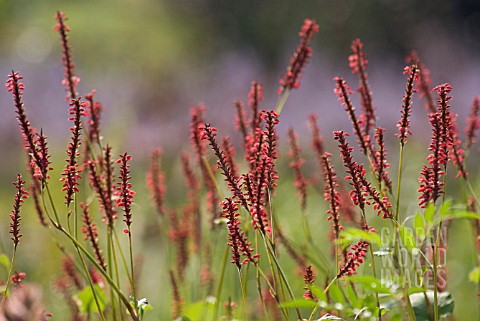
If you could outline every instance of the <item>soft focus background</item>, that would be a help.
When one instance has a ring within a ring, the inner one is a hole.
[[[67,103],[61,83],[63,72],[59,39],[53,28],[55,10],[63,10],[69,18],[70,37],[77,74],[81,79],[79,89],[82,95],[97,88],[97,97],[104,105],[103,134],[118,151],[129,151],[140,165],[153,147],[162,146],[168,159],[188,143],[189,107],[202,101],[207,107],[207,118],[224,133],[233,133],[233,100],[245,100],[252,80],[263,82],[265,89],[265,108],[275,107],[279,77],[283,73],[298,42],[297,34],[304,18],[315,19],[321,27],[313,43],[314,54],[303,75],[301,88],[292,92],[282,114],[280,127],[282,143],[286,143],[285,133],[287,128],[294,125],[305,144],[308,138],[306,120],[312,111],[319,115],[319,122],[326,138],[333,129],[350,129],[347,118],[333,93],[333,76],[344,76],[355,90],[357,82],[347,66],[351,40],[358,37],[362,39],[369,62],[368,71],[375,104],[383,126],[392,133],[399,118],[406,78],[402,74],[406,55],[415,48],[430,71],[434,85],[449,82],[453,88],[453,109],[460,115],[459,122],[463,124],[473,96],[480,94],[480,2],[476,0],[364,0],[278,1],[180,0],[150,0],[58,1],[0,0],[0,74],[5,81],[12,68],[24,75],[26,108],[33,126],[44,128],[56,159],[56,169],[62,168],[63,152],[68,141]],[[2,158],[0,170],[2,225],[2,231],[6,231],[13,189],[10,185],[18,172],[23,172],[24,156],[10,95],[5,89],[0,92],[0,147]],[[427,138],[429,134],[423,103],[416,100],[414,117],[423,121],[414,125],[414,130]],[[38,244],[31,244],[32,259],[24,258],[24,267],[35,261],[33,252],[46,250]],[[143,171],[138,171],[137,184],[143,185]],[[24,268],[35,275],[38,271]],[[28,250],[29,243],[20,245]]]

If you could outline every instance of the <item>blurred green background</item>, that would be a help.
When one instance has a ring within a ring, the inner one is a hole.
[[[416,49],[432,72],[433,84],[450,82],[454,88],[452,105],[463,123],[473,96],[480,94],[480,2],[475,0],[403,1],[386,0],[264,1],[181,0],[159,1],[150,0],[58,1],[0,0],[0,73],[5,81],[12,68],[24,75],[26,108],[33,126],[44,128],[56,159],[55,169],[62,168],[64,147],[68,140],[67,105],[62,85],[63,73],[58,35],[53,29],[55,12],[62,9],[69,18],[70,36],[77,74],[82,80],[78,88],[82,94],[97,88],[97,97],[104,105],[103,134],[118,152],[128,151],[134,155],[139,174],[135,176],[136,189],[140,191],[137,204],[149,204],[143,183],[144,179],[145,158],[153,147],[162,146],[167,151],[165,163],[174,192],[183,190],[178,178],[180,171],[176,159],[178,151],[187,144],[188,135],[189,107],[199,102],[207,104],[207,117],[225,134],[233,133],[233,100],[246,98],[251,80],[263,81],[265,88],[265,109],[275,105],[279,77],[284,71],[298,40],[297,34],[304,18],[316,19],[321,29],[313,43],[314,54],[303,76],[302,87],[293,92],[282,115],[280,130],[282,145],[286,143],[284,132],[293,124],[299,132],[306,150],[307,131],[305,122],[309,113],[314,112],[320,115],[320,124],[327,139],[332,129],[350,129],[348,122],[332,92],[334,75],[345,76],[355,89],[356,79],[350,72],[347,59],[351,41],[359,36],[363,41],[370,64],[368,69],[375,104],[383,126],[392,133],[399,115],[405,80],[403,74],[404,58],[411,49]],[[0,141],[2,160],[0,171],[0,210],[5,214],[0,219],[3,241],[8,243],[7,227],[13,189],[10,183],[19,171],[24,173],[24,156],[10,95],[4,89],[0,94]],[[35,279],[45,278],[60,267],[55,263],[59,256],[43,229],[35,225],[35,216],[32,212],[26,215],[26,231],[34,231],[35,235],[24,232],[27,242],[20,244],[19,266]],[[429,133],[421,103],[417,101],[414,128],[425,143]],[[158,246],[146,235],[145,253],[153,255],[156,261],[144,273],[152,273],[165,262],[154,254]],[[169,287],[164,278],[156,282],[143,281],[147,294]],[[416,184],[416,175],[424,158],[416,154],[418,162],[410,167],[412,178],[407,183]],[[298,210],[295,198],[286,199],[281,208]],[[151,205],[139,205],[140,211],[152,214]],[[326,228],[322,217],[316,220],[323,225],[318,238],[322,238]],[[168,307],[168,299],[156,304],[157,310]],[[34,269],[40,260],[45,260],[46,270]],[[283,187],[284,195],[294,195],[292,186]],[[411,188],[412,204],[406,204],[405,209],[415,203],[415,192]],[[138,226],[149,225],[141,217]],[[44,280],[46,285],[54,280]],[[59,178],[52,174],[52,181]]]

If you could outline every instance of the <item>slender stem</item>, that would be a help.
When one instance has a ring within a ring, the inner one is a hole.
[[[277,114],[279,114],[280,115],[286,102],[291,91],[290,89],[285,89],[280,96],[277,102],[276,109]]]
[[[229,249],[229,245],[227,244],[225,248],[222,265],[219,283],[217,288],[216,297],[215,310],[214,308],[213,320],[216,321],[218,318],[219,309],[221,292],[222,292],[224,278],[228,259]]]
[[[128,228],[129,246],[130,263],[130,267],[131,279],[130,277],[131,283],[131,289],[133,297],[135,308],[137,308],[137,300],[135,288],[135,277],[133,253],[132,240],[130,227]]]
[[[13,271],[15,258],[16,254],[16,246],[14,246],[12,254],[12,258],[10,263],[10,267],[8,275],[7,282],[5,286],[4,294],[2,297],[1,306],[3,307],[5,299],[6,299],[8,292],[8,290]]]
[[[320,306],[321,305],[317,304],[312,311],[308,320],[308,321],[312,321],[314,316],[318,310]],[[330,288],[338,278],[338,276],[337,276],[328,284],[323,293],[326,295]]]

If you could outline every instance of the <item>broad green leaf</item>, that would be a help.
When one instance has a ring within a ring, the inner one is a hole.
[[[347,280],[351,281],[353,283],[358,283],[362,284],[364,288],[369,290],[370,291],[381,293],[391,293],[390,289],[387,288],[383,285],[382,285],[381,281],[377,279],[372,276],[366,275],[352,275],[347,278]]]
[[[425,239],[425,226],[424,228],[425,223],[423,217],[419,214],[417,213],[414,218],[413,223],[413,227],[417,236],[418,242],[422,244]]]
[[[317,304],[316,302],[312,300],[300,299],[296,299],[296,300],[285,302],[281,304],[280,303],[280,307],[285,308],[314,308]]]
[[[194,303],[186,305],[184,309],[184,316],[181,317],[186,319],[181,320],[196,321],[208,320],[213,318],[214,306],[210,301],[206,300],[201,300],[203,301],[198,301]]]
[[[363,240],[363,241],[367,241],[372,244],[375,244],[381,246],[381,240],[379,235],[375,232],[367,232],[363,230],[351,227],[346,229],[340,233],[340,239],[337,241],[341,244],[350,243],[356,243]]]
[[[477,284],[480,282],[480,267],[475,267],[469,274],[469,280]]]
[[[433,315],[433,311],[432,308],[434,300],[434,291],[427,291],[426,295],[429,302],[429,304],[426,302],[424,293],[416,293],[409,296],[417,321],[430,321],[430,315]],[[447,316],[452,314],[454,306],[454,301],[450,293],[446,292],[441,292],[443,293],[438,293],[438,301],[439,313],[441,319]]]
[[[6,271],[9,271],[10,267],[10,261],[8,257],[6,256],[8,255],[3,254],[1,255],[0,256],[0,264],[5,267]]]
[[[444,217],[451,213],[450,209],[451,207],[452,201],[450,200],[446,200],[441,206],[439,210],[440,217]]]
[[[314,285],[310,285],[309,287],[312,292],[314,295],[318,300],[319,301],[327,302],[327,297],[325,293],[324,294],[324,290]]]
[[[402,224],[400,227],[400,237],[405,247],[411,251],[412,250],[416,247],[415,244],[415,239],[413,235],[409,229],[404,227]]]
[[[333,284],[332,284],[328,292],[329,292],[330,296],[333,301],[333,302],[338,303],[344,304],[345,302],[344,296],[342,291],[340,287],[335,283]]]
[[[327,314],[326,314],[321,317],[321,318],[316,320],[316,321],[333,320],[340,321],[344,321],[344,319],[338,317],[333,315]]]
[[[88,314],[94,312],[98,312],[98,310],[94,295],[91,286],[86,287],[80,292],[75,296],[76,299],[79,303],[79,308],[81,313]],[[104,311],[107,301],[107,297],[100,285],[96,284],[93,286],[99,305],[101,311]]]
[[[435,206],[432,204],[430,204],[425,208],[424,213],[425,220],[427,225],[430,225],[433,220],[433,219],[435,212]]]
[[[351,283],[349,282],[347,282],[346,287],[346,296],[351,306],[355,308],[359,308],[360,306],[360,304],[356,293]]]

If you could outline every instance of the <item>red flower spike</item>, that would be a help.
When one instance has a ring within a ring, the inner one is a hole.
[[[96,92],[94,89],[89,94],[85,95],[86,102],[86,106],[88,113],[89,118],[86,122],[88,126],[88,133],[91,144],[95,143],[99,144],[101,138],[100,134],[101,114],[103,110],[103,106],[98,102],[94,100],[94,96]]]
[[[245,143],[246,143],[248,134],[246,120],[245,121],[246,116],[245,109],[243,104],[240,100],[235,102],[235,107],[237,112],[236,121],[236,125],[241,132]]]
[[[315,33],[318,33],[319,29],[318,25],[316,24],[315,20],[305,19],[304,23],[299,34],[301,38],[300,43],[296,49],[290,61],[290,63],[285,74],[282,77],[279,82],[281,86],[278,90],[279,95],[283,94],[285,91],[294,89],[299,88],[300,84],[300,75],[302,70],[304,66],[308,61],[312,54],[312,49],[310,45],[310,41],[312,40]]]
[[[22,175],[18,174],[17,179],[13,184],[16,187],[17,191],[14,197],[14,201],[12,213],[10,215],[11,220],[10,227],[10,233],[12,236],[11,241],[12,239],[15,248],[17,247],[21,237],[23,236],[20,233],[20,224],[21,218],[20,213],[21,207],[24,201],[28,196],[28,192],[24,188],[25,181],[22,181]]]
[[[414,64],[418,67],[418,78],[416,78],[416,87],[420,94],[420,96],[426,100],[425,107],[429,112],[435,112],[436,110],[434,99],[431,93],[431,84],[430,71],[423,65],[416,52],[412,51],[406,59],[407,63]]]
[[[361,241],[352,246],[351,250],[347,254],[347,260],[341,268],[338,273],[336,278],[340,278],[346,275],[352,275],[356,273],[356,268],[363,263],[370,244],[365,241]]]
[[[239,220],[238,203],[233,201],[232,198],[228,198],[222,202],[223,215],[227,220],[227,227],[229,231],[229,240],[228,245],[230,246],[232,255],[232,263],[236,265],[239,270],[242,265],[248,264],[250,262],[257,266],[258,262],[259,254],[253,254],[254,251],[244,232],[240,229],[241,223]],[[244,261],[240,260],[243,255]]]
[[[309,117],[309,122],[311,130],[312,136],[312,146],[315,153],[319,161],[322,157],[325,151],[324,148],[324,142],[322,137],[320,134],[320,130],[317,123],[318,116],[312,113]]]
[[[328,220],[332,222],[332,226],[334,230],[335,235],[335,239],[338,239],[340,232],[345,229],[340,222],[340,217],[339,212],[341,201],[340,194],[338,191],[339,186],[337,182],[337,176],[334,168],[330,161],[331,154],[326,152],[322,156],[322,167],[324,170],[325,189],[324,198],[329,204],[330,207],[327,211],[328,216],[329,214]]]
[[[375,129],[374,139],[375,139],[377,143],[378,149],[379,150],[375,151],[373,159],[374,159],[373,165],[379,184],[383,182],[385,186],[391,194],[392,191],[392,182],[388,175],[390,173],[386,170],[391,166],[387,161],[387,151],[385,147],[384,139],[384,135],[385,129],[379,127]]]
[[[305,269],[304,278],[305,288],[304,286],[305,291],[303,297],[307,300],[316,300],[316,298],[312,292],[309,287],[314,283],[314,274],[311,266],[307,266]]]
[[[248,95],[249,101],[249,107],[251,111],[251,118],[250,122],[252,130],[252,133],[254,133],[256,129],[260,124],[260,117],[259,106],[263,99],[264,91],[261,83],[253,81],[251,85],[251,89]]]
[[[164,204],[166,190],[165,179],[165,175],[161,169],[160,164],[160,159],[162,152],[160,149],[155,149],[151,152],[149,169],[147,173],[147,185],[150,191],[151,197],[155,205],[157,212],[162,215],[165,213]]]
[[[294,130],[290,127],[288,131],[290,146],[289,157],[292,159],[289,165],[294,171],[294,184],[300,197],[301,209],[305,212],[307,203],[307,183],[301,171],[302,166],[304,161],[300,156],[300,149],[297,142],[297,136]]]
[[[399,129],[399,134],[396,134],[399,138],[401,145],[404,146],[407,140],[407,136],[412,134],[410,130],[410,122],[409,118],[411,114],[411,106],[413,95],[413,93],[418,92],[413,87],[415,81],[419,78],[418,74],[419,70],[416,64],[409,66],[405,67],[404,74],[408,74],[409,76],[406,87],[405,92],[403,99],[403,104],[401,114],[401,118],[397,124],[397,128]]]
[[[78,187],[79,185],[77,181],[81,178],[77,162],[77,157],[79,156],[80,138],[82,127],[82,116],[84,116],[84,111],[85,103],[80,101],[80,97],[77,99],[71,99],[69,113],[71,116],[69,120],[73,121],[73,125],[70,129],[72,133],[71,137],[71,141],[69,144],[66,152],[68,157],[66,160],[67,164],[62,175],[63,176],[60,180],[64,182],[62,191],[66,191],[66,203],[68,207],[73,199],[73,194],[78,192]]]
[[[467,122],[466,134],[467,138],[465,148],[468,149],[475,143],[476,136],[476,132],[480,126],[480,120],[479,116],[480,112],[480,96],[476,96],[478,97],[475,97],[472,104],[471,109]]]
[[[83,224],[82,231],[85,235],[84,241],[88,240],[92,248],[98,263],[102,268],[105,272],[107,270],[107,266],[100,247],[98,240],[98,232],[94,222],[88,210],[88,206],[84,203],[80,203],[80,206],[82,209]]]
[[[239,178],[234,175],[234,172],[223,150],[221,150],[216,139],[216,135],[217,129],[213,127],[209,124],[205,124],[203,128],[202,134],[201,138],[208,141],[217,158],[217,162],[218,168],[222,170],[222,175],[224,176],[228,186],[235,197],[239,199],[242,203],[242,206],[248,211],[249,208],[246,200],[240,187]]]
[[[358,74],[360,82],[360,84],[357,90],[360,94],[363,111],[360,118],[365,120],[361,123],[364,125],[364,135],[369,135],[371,129],[375,127],[376,122],[376,118],[373,105],[372,98],[372,94],[369,85],[368,80],[368,76],[365,70],[368,64],[368,61],[365,55],[363,48],[363,44],[359,39],[355,39],[352,43],[351,47],[353,54],[349,56],[349,65],[352,70],[352,74]]]
[[[130,182],[130,165],[127,163],[132,160],[132,157],[126,153],[122,154],[124,155],[120,155],[120,159],[117,160],[117,163],[120,164],[120,174],[119,179],[121,180],[117,184],[116,192],[114,194],[118,197],[116,201],[117,202],[117,206],[122,208],[124,212],[124,221],[127,226],[128,232],[130,234],[130,226],[132,222],[131,204],[133,203],[133,197],[136,193],[131,189],[132,185]]]
[[[75,66],[73,62],[72,51],[68,39],[68,34],[70,30],[69,26],[64,23],[67,19],[63,12],[57,11],[56,16],[57,23],[54,27],[54,30],[58,31],[61,39],[62,51],[62,60],[64,67],[64,71],[65,77],[62,83],[65,87],[65,89],[68,93],[66,97],[67,100],[72,99],[76,99],[77,97],[76,87],[81,80],[75,76]]]
[[[352,103],[349,97],[353,92],[344,79],[339,77],[335,77],[334,80],[336,82],[336,86],[334,92],[339,98],[339,100],[349,115],[351,121],[356,135],[358,140],[358,143],[362,153],[367,154],[368,148],[366,141],[369,136],[365,136],[361,129],[363,122],[358,120],[355,113],[355,108]]]

